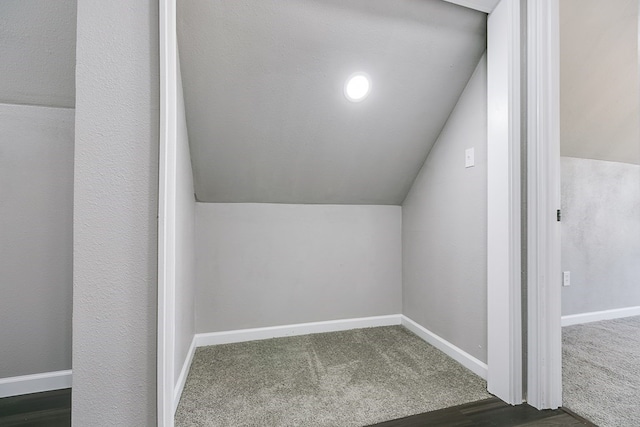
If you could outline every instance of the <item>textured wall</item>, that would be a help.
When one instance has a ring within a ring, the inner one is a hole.
[[[73,396],[72,409],[73,425],[78,427],[131,426],[156,426],[156,335],[157,279],[158,147],[159,111],[158,2],[151,0],[79,0],[78,4],[74,202],[73,331]]]
[[[174,379],[177,381],[195,332],[195,202],[192,171],[188,136],[184,106],[180,65],[178,60],[178,77],[177,110],[178,114],[177,133],[177,161],[176,228],[176,284],[175,305],[176,309],[175,326],[175,356]]]
[[[562,288],[562,314],[567,315],[640,305],[640,166],[631,164],[565,157],[561,158],[562,175],[562,271],[571,271],[571,286]]]
[[[196,203],[197,286],[196,325],[198,333],[381,315],[398,314],[401,310],[401,208],[396,206],[294,205],[262,204],[218,204]]]
[[[71,369],[72,238],[74,110],[68,109],[0,104],[0,275],[0,378],[61,370]]]
[[[487,175],[486,158],[487,136],[487,87],[486,58],[482,58],[403,204],[403,314],[484,362],[487,360],[486,346],[487,338],[487,235]],[[465,168],[465,149],[475,147],[475,167]]]

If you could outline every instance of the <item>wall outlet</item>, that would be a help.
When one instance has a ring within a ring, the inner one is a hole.
[[[570,271],[564,271],[563,274],[563,286],[570,286],[570,280],[571,282],[570,275]]]
[[[465,150],[465,168],[473,167],[475,163],[475,161],[474,148],[470,148]]]

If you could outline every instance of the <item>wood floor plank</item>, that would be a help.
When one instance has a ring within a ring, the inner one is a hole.
[[[526,404],[515,406],[508,405],[495,397],[454,407],[375,424],[368,427],[586,427],[598,427],[565,409],[540,411]],[[0,399],[0,427],[69,427],[71,423],[71,389]]]
[[[69,427],[71,424],[71,389],[65,389],[39,393],[9,397],[0,399],[0,426],[5,427]]]
[[[566,413],[560,413],[562,414],[555,415],[542,420],[538,420],[530,422],[531,423],[522,424],[521,427],[584,427],[585,425],[583,422],[577,419]]]
[[[508,405],[497,398],[493,398],[449,408],[376,424],[368,427],[469,427],[556,427],[561,426],[574,427],[581,426],[596,427],[595,425],[561,409],[540,411],[526,404],[515,406]]]

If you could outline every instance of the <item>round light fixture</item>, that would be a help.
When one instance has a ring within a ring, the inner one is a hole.
[[[371,85],[370,80],[366,74],[359,72],[360,73],[355,73],[349,77],[344,87],[344,93],[346,97],[349,101],[356,102],[360,102],[366,98],[370,91]]]

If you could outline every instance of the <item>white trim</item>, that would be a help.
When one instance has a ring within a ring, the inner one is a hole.
[[[157,332],[157,409],[158,427],[174,427],[174,412],[175,314],[176,209],[176,165],[177,115],[177,47],[176,24],[176,0],[159,0],[160,88],[159,186],[158,227],[158,304],[157,315],[158,319]]]
[[[422,339],[455,360],[468,369],[484,379],[487,380],[488,365],[441,337],[425,328],[403,314],[402,319],[402,325]]]
[[[522,346],[521,253],[521,193],[520,189],[521,101],[521,47],[520,2],[515,0],[502,0],[488,17],[487,43],[488,89],[488,129],[487,172],[488,197],[487,248],[488,254],[487,275],[488,371],[487,375],[488,391],[510,404],[519,404],[523,402],[522,383]]]
[[[321,333],[342,331],[354,329],[398,325],[402,324],[402,314],[391,315],[326,321],[268,327],[228,331],[196,334],[195,338],[197,347],[268,339]]]
[[[174,413],[177,409],[196,348],[208,346],[296,336],[349,330],[374,327],[402,325],[422,339],[482,378],[487,379],[488,365],[407,317],[400,314],[391,315],[326,321],[258,328],[196,334],[193,339],[174,392]]]
[[[629,317],[640,316],[640,306],[636,306],[634,307],[630,307],[591,312],[562,316],[561,321],[562,327],[567,326],[576,325],[600,321],[617,319]]]
[[[5,378],[0,379],[0,398],[41,392],[69,388],[72,386],[72,370],[50,372]]]
[[[539,0],[534,2],[528,2],[527,19],[528,85],[527,89],[528,107],[528,154],[527,172],[528,194],[528,267],[527,271],[528,285],[528,360],[527,399],[529,404],[539,409],[554,409],[562,405],[562,350],[560,321],[561,306],[560,226],[555,213],[560,207],[560,163],[559,120],[559,20],[558,0]]]
[[[472,9],[487,13],[491,13],[494,9],[499,1],[500,0],[443,0],[448,2]]]
[[[182,394],[185,386],[187,377],[192,363],[196,348],[196,338],[194,335],[182,368],[174,389],[174,397],[173,410],[174,414],[178,407],[180,400]]]

